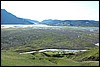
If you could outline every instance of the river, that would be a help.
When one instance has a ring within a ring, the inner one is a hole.
[[[21,53],[19,54],[26,54],[31,53],[40,52],[53,51],[60,51],[71,52],[75,52],[84,51],[88,51],[86,50],[74,50],[62,49],[42,49],[44,50],[34,51],[33,51]]]

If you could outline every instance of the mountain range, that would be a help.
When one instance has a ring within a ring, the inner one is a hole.
[[[99,21],[89,20],[55,20],[50,19],[46,20],[43,20],[41,23],[54,26],[91,26],[98,27],[99,25]]]
[[[4,9],[1,9],[1,24],[35,24],[31,22],[29,22],[29,21],[22,18],[17,17],[14,15],[8,12]]]
[[[11,13],[7,12],[5,9],[1,9],[1,24],[43,24],[53,26],[86,26],[95,27],[99,27],[99,21],[91,20],[57,20],[59,19],[54,20],[50,19],[44,20],[40,22],[36,20],[33,20],[25,18],[21,18],[17,17]]]

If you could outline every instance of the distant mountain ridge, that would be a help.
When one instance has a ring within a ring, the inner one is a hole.
[[[23,18],[21,19],[26,20],[30,22],[35,24],[39,24],[39,21],[35,20],[27,19]]]
[[[89,20],[57,20],[47,19],[49,20],[44,20],[40,23],[49,25],[54,26],[91,26],[98,27],[99,25],[99,21]]]
[[[89,20],[54,20],[50,19],[44,20],[40,22],[36,20],[34,20],[23,18],[16,17],[16,16],[8,12],[4,9],[1,9],[1,24],[43,24],[53,26],[84,26],[95,27],[99,27],[99,21]]]
[[[35,24],[33,23],[28,21],[21,18],[19,18],[12,14],[8,12],[4,9],[1,9],[1,24]]]

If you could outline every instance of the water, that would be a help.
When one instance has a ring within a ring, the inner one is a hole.
[[[18,25],[1,25],[1,28],[19,28],[32,27],[53,27],[51,26],[40,24],[38,24],[34,25],[36,24],[32,25],[20,25],[16,24]]]
[[[75,52],[84,51],[88,51],[86,50],[74,50],[62,49],[42,49],[44,50],[34,51],[33,51],[21,53],[19,54],[26,54],[31,53],[40,52],[53,51],[60,51],[71,52]]]
[[[76,52],[83,51],[87,51],[85,50],[74,50],[62,49],[44,49],[44,51],[61,51],[72,52]]]

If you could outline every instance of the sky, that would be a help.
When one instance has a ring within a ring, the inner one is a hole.
[[[41,21],[47,19],[52,19],[67,20],[94,20],[99,21],[99,1],[1,1],[1,9],[4,9],[13,14],[17,16],[17,17],[30,19],[35,20]]]

